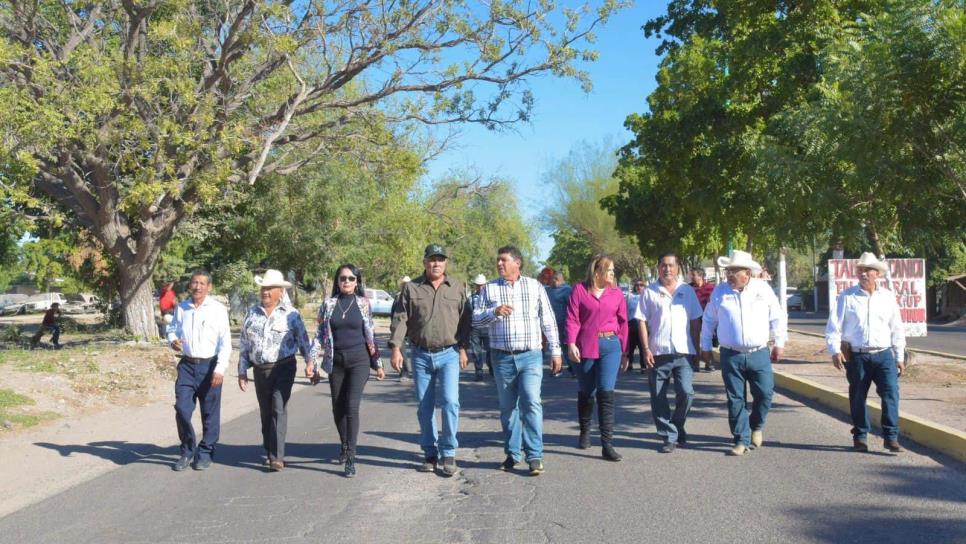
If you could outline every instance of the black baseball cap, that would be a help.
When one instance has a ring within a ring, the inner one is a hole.
[[[435,256],[441,256],[444,258],[448,258],[445,251],[441,245],[435,244],[429,244],[425,249],[424,254],[424,258],[429,258]]]

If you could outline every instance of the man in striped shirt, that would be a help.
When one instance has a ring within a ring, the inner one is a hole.
[[[504,435],[506,458],[500,468],[509,471],[525,457],[531,475],[539,475],[544,471],[542,430],[543,418],[541,391],[543,373],[542,364],[542,336],[547,337],[551,354],[551,372],[559,372],[562,366],[561,351],[555,316],[544,288],[536,279],[521,276],[522,255],[515,246],[506,246],[498,249],[497,268],[500,278],[490,282],[481,290],[482,302],[473,312],[473,326],[487,326],[501,413],[501,424]]]

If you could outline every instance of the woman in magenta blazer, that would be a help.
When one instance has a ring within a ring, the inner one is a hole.
[[[616,285],[613,261],[609,257],[597,255],[593,258],[589,267],[587,279],[575,286],[569,300],[567,322],[567,341],[570,359],[574,362],[579,384],[578,399],[578,416],[580,428],[578,448],[585,449],[590,448],[590,428],[596,395],[603,458],[612,461],[619,461],[623,458],[612,446],[614,419],[614,391],[619,371],[627,366],[626,351],[628,332],[627,304],[623,293]]]

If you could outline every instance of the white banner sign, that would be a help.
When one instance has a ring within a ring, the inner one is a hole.
[[[885,259],[890,271],[888,278],[880,278],[879,285],[889,289],[896,295],[907,337],[923,337],[927,335],[926,314],[926,275],[924,259]],[[830,259],[828,263],[829,271],[829,294],[830,308],[834,311],[837,296],[846,289],[859,283],[857,272],[855,268],[856,259]]]

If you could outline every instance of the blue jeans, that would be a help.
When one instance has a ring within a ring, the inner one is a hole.
[[[177,366],[177,377],[175,385],[176,400],[175,405],[177,428],[181,444],[180,451],[182,456],[193,457],[196,453],[199,458],[212,458],[220,433],[220,409],[222,386],[212,387],[211,382],[217,360],[213,358],[207,362],[195,363],[182,359]],[[196,435],[191,422],[196,400],[200,406],[203,433],[201,442],[196,444]]]
[[[865,438],[870,430],[870,425],[866,403],[868,392],[872,383],[876,383],[876,390],[881,399],[881,423],[884,439],[897,440],[899,432],[898,424],[899,420],[898,415],[899,393],[898,375],[895,356],[892,349],[887,349],[878,353],[853,353],[851,362],[846,363],[846,374],[849,384],[849,395],[852,421],[854,426],[852,432],[856,438]]]
[[[575,365],[580,392],[593,396],[598,388],[603,391],[611,391],[615,389],[620,367],[620,362],[622,353],[620,340],[617,335],[606,337],[600,337],[598,341],[599,351],[599,357],[595,359],[582,358],[580,364]]]
[[[749,353],[743,353],[722,347],[721,352],[722,374],[727,396],[729,425],[734,438],[734,443],[749,446],[751,431],[763,429],[771,405],[774,388],[774,378],[768,347]],[[745,385],[747,381],[753,400],[750,415],[746,405]]]
[[[543,458],[543,441],[542,437],[543,417],[541,390],[543,374],[541,349],[513,353],[492,349],[492,358],[499,403],[501,424],[505,441],[504,452],[516,461],[521,461],[521,446],[526,455],[524,460],[529,461]]]
[[[420,426],[420,445],[426,457],[455,457],[458,445],[457,438],[459,411],[459,356],[455,346],[434,353],[426,351],[416,346],[412,346],[412,356],[413,376],[418,406],[417,415]],[[437,432],[435,412],[437,382],[440,388],[442,424],[441,434]]]
[[[655,367],[648,369],[651,408],[658,434],[666,443],[678,443],[679,435],[683,432],[687,416],[692,405],[694,395],[693,382],[693,370],[687,355],[674,354],[655,356]],[[672,418],[667,396],[669,383],[673,377],[676,396],[675,410]]]
[[[488,336],[480,334],[478,330],[472,330],[470,338],[471,354],[476,372],[482,372],[484,365],[488,368],[492,375],[492,364],[490,360],[489,349],[489,341]]]

